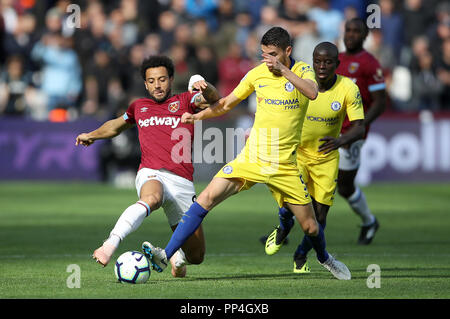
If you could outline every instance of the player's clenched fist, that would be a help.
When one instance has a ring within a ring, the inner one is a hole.
[[[181,123],[188,124],[194,124],[195,120],[194,115],[190,113],[186,112],[184,113],[183,114],[181,118]]]
[[[281,73],[281,68],[282,70],[283,65],[277,58],[269,54],[265,53],[262,54],[263,59],[262,62],[266,64],[270,71],[279,74]]]
[[[77,136],[75,145],[77,146],[80,145],[87,146],[91,145],[94,141],[93,139],[89,137],[87,133],[83,133]]]

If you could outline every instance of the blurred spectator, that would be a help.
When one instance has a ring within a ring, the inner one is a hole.
[[[126,68],[126,81],[128,84],[127,91],[130,95],[138,97],[144,97],[148,94],[146,90],[144,85],[144,81],[140,72],[140,68],[143,60],[145,59],[144,52],[144,47],[140,44],[135,44],[131,49],[129,55],[129,63]]]
[[[237,9],[238,12],[248,12],[251,18],[252,23],[251,26],[252,29],[259,25],[260,21],[261,14],[260,13],[263,7],[267,5],[268,0],[249,0],[245,1],[236,1]]]
[[[383,41],[385,45],[393,50],[397,62],[400,56],[401,48],[403,44],[403,37],[402,33],[403,27],[402,23],[403,23],[401,15],[396,11],[394,0],[380,0],[379,3],[381,11],[381,23],[383,35]]]
[[[428,51],[418,56],[418,70],[412,71],[412,86],[413,100],[412,102],[413,110],[422,110],[427,109],[433,111],[438,111],[440,107],[439,99],[441,94],[443,85],[439,81],[435,72],[435,67],[433,64],[433,56]]]
[[[101,181],[115,183],[120,175],[125,173],[129,170],[134,172],[138,169],[140,162],[140,148],[137,136],[138,132],[136,127],[126,130],[114,139],[105,140],[101,147],[100,154]],[[116,118],[124,114],[127,109],[122,106],[116,109],[114,113],[111,113],[110,119]]]
[[[342,22],[344,18],[343,14],[339,11],[331,8],[330,5],[329,0],[317,0],[314,2],[315,6],[311,8],[308,12],[308,18],[316,23],[316,26],[319,37],[324,41],[336,42],[340,35],[340,27]]]
[[[201,45],[214,46],[214,38],[205,19],[197,19],[193,26],[191,30],[190,27],[185,37],[186,41],[180,42],[188,47],[190,54],[192,51],[191,46],[197,46]]]
[[[247,12],[239,12],[236,17],[235,22],[236,20],[237,28],[235,38],[235,40],[239,45],[244,46],[247,39],[252,30],[251,25],[252,27],[252,19],[251,15]]]
[[[260,47],[260,40],[261,38],[254,32],[252,33],[248,35],[250,36],[247,39],[245,46],[244,55],[246,59],[250,60],[252,65],[255,66],[259,64],[262,58],[261,55],[262,53]]]
[[[443,109],[450,111],[450,37],[447,37],[445,41],[443,42],[442,47],[442,55],[438,63],[437,70],[438,77],[442,84],[443,84],[443,88],[442,93],[440,97],[440,101]]]
[[[134,0],[122,0],[122,4],[128,9],[123,10],[119,9],[115,9],[110,13],[110,17],[106,24],[106,33],[114,32],[114,30],[120,30],[121,36],[121,41],[124,46],[130,46],[136,43],[138,35],[138,30],[137,26],[134,21],[137,17],[135,11],[132,6],[133,6]],[[126,12],[128,16],[124,16]],[[130,11],[132,12],[127,12],[127,10]]]
[[[336,9],[340,11],[345,15],[345,11],[349,8],[353,8],[353,10],[355,10],[356,17],[358,17],[364,20],[367,14],[366,10],[369,4],[374,1],[366,0],[331,0],[330,2],[331,8]]]
[[[275,7],[271,6],[264,6],[261,10],[260,15],[260,19],[261,23],[255,28],[257,35],[258,38],[261,38],[268,30],[274,26],[278,25],[281,23],[281,19],[279,16],[278,12]]]
[[[197,59],[196,60],[194,70],[195,68],[195,73],[202,75],[206,80],[216,87],[219,79],[217,63],[217,58],[213,48],[207,45],[199,45],[196,50],[196,55]]]
[[[302,6],[298,6],[298,20],[295,24],[295,30],[293,38],[293,49],[292,56],[295,60],[299,61],[303,61],[311,65],[312,65],[312,57],[313,51],[316,45],[323,41],[316,27],[316,22],[309,19],[307,13],[311,9],[306,3]]]
[[[217,0],[185,0],[185,5],[186,11],[191,18],[196,19],[201,18],[206,20],[211,30],[215,31],[218,27],[217,14]]]
[[[31,55],[34,60],[41,63],[42,68],[41,83],[40,87],[47,98],[47,110],[49,111],[58,107],[75,107],[82,87],[81,74],[81,67],[79,63],[78,58],[73,48],[73,40],[70,38],[65,38],[59,33],[54,34],[45,34],[40,41],[36,44],[32,50]]]
[[[366,50],[372,54],[379,62],[383,70],[384,77],[389,76],[389,75],[395,66],[395,58],[394,53],[391,47],[385,45],[383,37],[383,32],[379,29],[373,29],[370,31],[371,37],[371,41],[367,44]]]
[[[194,74],[194,68],[192,64],[192,61],[188,60],[188,51],[186,47],[182,44],[174,44],[169,51],[169,55],[172,59],[174,64],[176,77],[175,76],[172,85],[172,94],[177,94],[186,91],[189,81],[190,77]]]
[[[14,0],[0,0],[1,12],[3,20],[5,32],[8,33],[12,33],[16,30],[18,19],[18,15],[16,11],[13,6],[14,4]]]
[[[9,57],[6,63],[6,69],[0,74],[0,114],[5,115],[24,115],[29,112],[25,94],[28,89],[31,88],[31,74],[24,70],[24,61],[20,56],[14,55]]]
[[[37,41],[36,26],[36,21],[33,15],[29,14],[23,14],[25,15],[19,16],[15,24],[15,28],[13,32],[5,34],[3,41],[3,45],[6,55],[10,56],[13,55],[19,55],[23,57],[24,67],[28,70],[35,69],[29,56],[29,53]]]
[[[217,18],[219,26],[220,29],[224,27],[225,24],[229,23],[233,23],[235,16],[235,12],[234,1],[232,0],[219,0],[218,9],[218,16]]]
[[[176,17],[174,13],[170,11],[165,11],[161,13],[158,20],[159,22],[159,34],[161,41],[161,50],[163,53],[168,51],[167,50],[171,47],[174,42],[174,35],[177,22]]]
[[[144,56],[147,57],[153,55],[158,55],[161,51],[161,40],[160,36],[156,33],[150,33],[145,37],[143,42],[144,48]]]
[[[103,11],[101,4],[95,1],[91,1],[86,10],[81,15],[81,28],[76,30],[74,34],[75,49],[79,57],[80,62],[84,70],[86,69],[87,62],[90,61],[97,48],[104,50],[108,50],[111,48],[111,44],[105,32],[107,18]]]
[[[5,60],[6,54],[4,47],[5,30],[4,20],[2,15],[0,14],[0,64],[3,64]],[[0,12],[1,13],[1,10]]]
[[[108,97],[108,91],[109,81],[119,77],[118,72],[107,51],[99,48],[95,53],[93,58],[87,66],[85,81],[85,99],[88,104],[83,104],[82,113],[94,115],[95,113],[106,112],[105,107],[107,107]]]
[[[227,96],[238,85],[241,80],[245,75],[253,66],[252,62],[248,59],[243,56],[242,51],[242,47],[238,44],[234,42],[230,44],[227,54],[224,58],[219,61],[219,78],[218,89],[222,96]]]
[[[429,27],[426,34],[430,41],[430,49],[432,53],[435,58],[439,58],[442,54],[441,49],[442,44],[444,40],[450,37],[450,2],[444,1],[438,4],[435,9],[435,20],[436,22]]]
[[[429,17],[423,12],[423,0],[404,0],[404,8],[402,13],[403,17],[403,22],[404,42],[407,46],[411,46],[414,37],[424,34],[426,30],[426,26]]]
[[[236,37],[237,27],[235,21],[235,5],[233,0],[219,0],[218,14],[219,28],[215,34],[214,40],[214,44],[218,58],[222,58],[226,55],[227,49],[231,42],[234,42]]]
[[[186,11],[185,0],[172,0],[171,2],[170,9],[174,14],[176,18],[177,22],[177,24],[183,24],[187,23],[192,22],[188,15]]]

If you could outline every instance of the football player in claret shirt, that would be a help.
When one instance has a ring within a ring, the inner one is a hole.
[[[172,95],[171,88],[174,77],[174,67],[171,60],[164,56],[152,56],[142,62],[141,73],[150,98],[141,98],[132,102],[123,116],[106,122],[93,132],[79,134],[76,139],[76,145],[90,146],[95,140],[113,138],[132,126],[137,125],[141,152],[141,161],[136,178],[136,187],[139,201],[126,208],[111,231],[108,239],[93,254],[93,258],[102,265],[106,266],[120,243],[130,233],[138,228],[146,217],[159,208],[163,208],[171,228],[175,230],[184,212],[188,209],[195,199],[195,191],[193,183],[193,166],[191,158],[191,148],[194,136],[194,125],[181,122],[182,114],[186,112],[195,113],[197,107],[204,108],[219,100],[219,92],[200,76],[192,77],[196,81],[190,84],[192,91]],[[198,264],[203,261],[205,250],[205,241],[202,228],[199,227],[176,253],[170,261],[172,265],[172,275],[176,277],[184,277],[186,273],[186,263]]]
[[[297,151],[297,161],[301,173],[301,177],[305,183],[310,194],[318,223],[325,229],[326,225],[326,218],[331,205],[333,204],[337,181],[339,160],[339,147],[362,138],[365,134],[364,119],[364,113],[359,90],[355,83],[349,78],[335,74],[339,63],[337,46],[329,42],[322,42],[315,47],[313,54],[313,66],[319,87],[318,97],[314,101],[310,101],[303,126],[301,142]],[[272,255],[278,252],[294,223],[292,218],[293,214],[286,208],[279,208],[280,224],[268,237],[265,243],[265,250],[268,255]],[[305,236],[294,254],[294,273],[309,273],[310,269],[307,260],[307,254],[312,248],[309,238]],[[343,122],[347,116],[352,126],[345,133],[340,135]]]
[[[382,70],[380,65],[376,59],[363,48],[363,44],[368,34],[368,28],[363,20],[356,18],[347,21],[345,25],[344,42],[346,51],[339,54],[340,64],[336,72],[341,75],[351,78],[359,88],[365,113],[364,123],[366,128],[366,133],[364,137],[358,140],[343,146],[339,148],[340,156],[338,179],[338,185],[337,189],[339,194],[346,199],[354,212],[361,218],[362,222],[358,243],[362,245],[370,244],[374,237],[375,233],[379,227],[378,221],[370,210],[363,192],[355,183],[355,179],[360,165],[361,150],[372,122],[384,112],[386,105],[386,87]],[[344,134],[350,129],[350,123],[347,117],[343,124],[341,133]]]
[[[304,233],[310,240],[320,263],[336,277],[342,279],[351,279],[351,274],[347,267],[327,252],[323,230],[317,222],[309,194],[301,178],[297,163],[296,149],[299,143],[305,114],[310,100],[314,100],[317,96],[318,89],[312,68],[304,62],[293,60],[290,56],[292,51],[291,40],[287,31],[279,27],[273,27],[266,32],[261,39],[262,63],[248,72],[237,87],[227,97],[223,98],[215,105],[196,114],[187,113],[183,115],[183,121],[187,123],[219,116],[228,112],[254,92],[256,92],[257,107],[254,124],[249,137],[243,150],[234,160],[226,164],[215,176],[198,198],[185,213],[179,225],[164,249],[154,246],[148,242],[143,243],[142,248],[154,267],[162,271],[166,266],[167,262],[190,235],[201,223],[211,209],[229,197],[239,192],[250,188],[257,183],[266,184],[280,207],[286,206],[294,213]]]

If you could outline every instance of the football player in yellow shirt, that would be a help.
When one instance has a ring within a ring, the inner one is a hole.
[[[196,114],[184,113],[182,122],[189,123],[222,115],[228,112],[256,90],[257,105],[254,125],[244,148],[236,158],[221,169],[184,215],[164,250],[147,242],[143,243],[142,248],[156,270],[160,272],[166,267],[167,261],[196,229],[210,210],[227,198],[258,183],[266,184],[280,207],[286,206],[296,217],[305,235],[309,238],[317,254],[319,262],[335,276],[341,279],[350,279],[351,275],[347,267],[327,253],[324,235],[317,221],[306,186],[300,178],[300,173],[296,164],[296,151],[300,141],[302,125],[309,102],[317,97],[318,88],[312,68],[304,62],[296,62],[290,57],[292,50],[290,34],[281,27],[273,27],[265,33],[261,40],[263,63],[249,71],[232,93],[220,100],[216,105]]]
[[[302,179],[305,183],[310,194],[318,223],[324,229],[326,225],[326,217],[330,207],[333,203],[337,180],[339,160],[338,148],[353,142],[363,137],[365,132],[363,107],[359,90],[356,84],[349,78],[335,74],[339,63],[337,46],[329,42],[322,42],[315,47],[313,54],[313,66],[319,87],[318,97],[309,104],[302,130],[302,136],[297,155],[297,159]],[[293,215],[288,209],[281,207],[279,211],[280,225],[268,237],[265,244],[265,250],[267,254],[272,255],[279,251],[287,235],[294,224]],[[306,258],[307,254],[312,247],[308,237],[304,237],[303,241],[298,247],[294,255],[294,273],[309,273],[310,269]],[[347,115],[352,124],[351,129],[344,134],[340,135],[342,124]]]

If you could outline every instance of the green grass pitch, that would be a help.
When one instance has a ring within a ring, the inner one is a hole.
[[[265,186],[258,185],[229,199],[215,208],[203,222],[208,249],[203,264],[188,266],[187,278],[172,278],[169,269],[162,273],[153,272],[148,282],[140,286],[116,283],[112,263],[103,269],[91,259],[91,254],[108,235],[122,211],[137,200],[135,190],[122,190],[99,184],[25,183],[1,182],[0,187],[0,298],[64,298],[100,298],[243,299],[374,298],[406,299],[415,298],[450,298],[450,184],[406,184],[392,183],[374,184],[364,189],[370,205],[382,225],[370,246],[358,246],[356,242],[359,231],[359,220],[339,196],[329,214],[326,233],[328,251],[346,264],[352,272],[352,281],[338,281],[317,263],[314,253],[310,253],[311,274],[303,275],[293,274],[292,255],[301,238],[300,228],[296,225],[289,238],[289,244],[284,246],[277,255],[267,256],[259,239],[277,224],[276,204]],[[158,210],[145,220],[140,229],[125,239],[113,258],[128,250],[138,250],[142,241],[147,240],[164,247],[169,240],[170,232],[163,210]],[[368,288],[368,278],[371,274],[366,268],[373,263],[380,267],[380,288]],[[74,263],[80,267],[80,288],[68,288],[67,281],[71,273],[66,270]],[[206,186],[198,183],[197,191]]]

